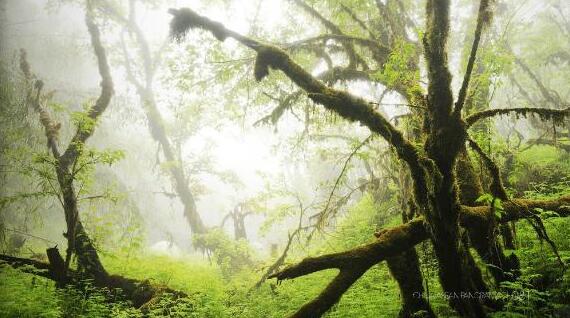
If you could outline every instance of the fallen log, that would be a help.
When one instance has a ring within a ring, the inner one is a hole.
[[[68,285],[81,285],[85,280],[91,277],[79,271],[70,269],[65,271],[64,261],[57,248],[50,248],[46,250],[50,263],[41,262],[36,260],[16,257],[3,254],[0,254],[0,263],[5,263],[24,272],[36,275],[50,279],[56,282],[56,287],[62,287]],[[150,303],[153,299],[165,294],[173,295],[175,299],[189,297],[186,293],[163,286],[151,284],[148,280],[138,280],[125,277],[118,275],[109,275],[103,280],[93,280],[94,286],[100,288],[106,288],[110,290],[120,289],[124,297],[132,303],[133,307],[144,309],[146,304]]]

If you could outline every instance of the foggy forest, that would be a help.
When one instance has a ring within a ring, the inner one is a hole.
[[[559,0],[0,0],[0,317],[226,317],[233,318],[306,317],[402,317],[570,317],[570,41],[570,1]]]

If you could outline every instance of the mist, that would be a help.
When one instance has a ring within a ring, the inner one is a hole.
[[[1,139],[0,241],[4,292],[13,296],[27,292],[14,287],[35,273],[17,269],[23,264],[45,270],[46,290],[34,296],[52,299],[45,306],[31,305],[26,317],[54,311],[54,317],[86,315],[74,299],[87,281],[101,299],[115,299],[112,290],[118,290],[120,301],[88,302],[82,308],[99,308],[94,317],[120,312],[129,317],[147,316],[244,317],[413,317],[420,312],[427,317],[476,317],[524,313],[514,285],[530,293],[555,295],[550,299],[528,305],[534,316],[562,317],[570,310],[562,291],[569,278],[564,272],[570,249],[566,235],[570,185],[570,6],[563,1],[318,1],[286,0],[146,1],[0,0],[2,96]],[[482,297],[452,299],[453,293],[492,293],[497,300],[491,305]],[[0,312],[17,317],[11,306],[0,304]],[[551,270],[553,280],[537,282],[534,277],[544,277]],[[135,289],[149,287],[143,297]]]

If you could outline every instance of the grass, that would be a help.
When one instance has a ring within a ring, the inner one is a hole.
[[[186,317],[275,318],[288,316],[305,303],[317,296],[336,274],[335,270],[323,271],[278,284],[273,280],[268,281],[256,290],[250,290],[261,274],[263,268],[250,268],[237,272],[230,279],[224,278],[218,265],[210,263],[205,257],[197,256],[175,259],[164,256],[139,254],[136,258],[105,254],[103,261],[109,272],[152,282],[186,292],[190,296],[189,300],[178,302],[161,301],[148,313],[147,317]],[[103,292],[91,290],[56,289],[51,281],[4,266],[0,266],[0,317],[141,317],[141,312],[121,302],[110,302]],[[516,252],[520,258],[523,275],[520,280],[503,286],[504,291],[524,294],[523,298],[506,298],[506,311],[494,313],[492,317],[564,317],[570,310],[570,273],[561,271],[552,252],[546,244],[538,241],[530,225],[521,220],[516,228],[520,248]],[[400,299],[396,283],[391,277],[384,262],[375,266],[356,282],[325,317],[397,317],[400,307]],[[365,199],[356,205],[326,244],[313,243],[307,250],[291,255],[289,262],[294,262],[307,255],[314,255],[347,249],[374,239],[369,235],[374,229],[368,225],[374,209],[370,200]],[[437,280],[437,269],[430,245],[426,243],[416,247],[423,264],[421,268],[431,296],[431,305],[440,317],[454,317],[445,299],[441,298],[441,288]],[[566,262],[570,261],[570,244],[567,239],[567,230],[570,226],[570,220],[566,218],[553,218],[545,220],[545,225]],[[395,216],[389,223],[393,225],[398,223]]]

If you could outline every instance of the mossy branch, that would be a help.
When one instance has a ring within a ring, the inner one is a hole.
[[[361,71],[343,67],[333,67],[316,76],[316,78],[322,81],[328,85],[332,85],[340,81],[361,80],[366,80],[370,79],[369,72]],[[272,99],[278,101],[278,106],[273,109],[271,113],[256,121],[253,125],[268,124],[276,124],[285,112],[287,110],[291,109],[301,96],[302,90],[297,90],[281,99],[274,98],[266,94],[268,96]]]
[[[267,278],[275,278],[279,280],[291,279],[328,269],[338,269],[339,273],[316,298],[306,304],[290,317],[319,317],[334,305],[348,288],[371,267],[389,257],[398,255],[427,239],[429,234],[424,220],[420,217],[402,225],[384,230],[376,234],[377,240],[373,242],[347,251],[314,257],[305,258],[301,262],[287,267],[278,273],[272,274]],[[533,212],[537,208],[556,212],[562,217],[570,217],[570,194],[554,200],[539,200],[517,199],[509,201],[503,203],[503,212],[498,222],[503,223],[528,218],[528,211]],[[477,227],[484,223],[494,222],[495,216],[490,206],[479,206],[475,207],[461,206],[460,225],[464,227]]]
[[[555,122],[555,124],[562,123],[565,118],[570,117],[570,107],[565,109],[560,110],[556,109],[538,108],[517,108],[495,109],[491,109],[475,113],[469,116],[465,120],[468,127],[469,127],[476,123],[477,121],[496,116],[514,114],[518,117],[527,117],[530,115],[538,115],[541,120],[551,120]]]
[[[325,42],[329,40],[336,40],[342,44],[347,42],[353,44],[366,48],[371,52],[375,60],[379,65],[383,65],[387,60],[391,52],[390,48],[375,40],[359,37],[351,36],[343,34],[336,34],[324,34],[306,39],[293,42],[286,45],[287,48],[295,49],[304,46],[310,45],[314,43]]]
[[[492,180],[490,187],[491,193],[494,197],[498,198],[504,201],[509,199],[503,184],[501,175],[500,170],[496,164],[482,149],[474,140],[470,139],[469,138],[468,142],[470,146],[482,159],[485,165],[491,176]]]
[[[489,25],[491,18],[490,2],[494,0],[480,0],[480,4],[478,13],[477,22],[474,38],[471,49],[466,70],[462,84],[458,95],[458,99],[456,103],[454,112],[458,115],[460,114],[465,102],[467,96],[467,92],[469,88],[469,84],[471,77],[476,58],[479,45],[483,29],[485,26]]]
[[[451,90],[451,76],[448,65],[447,48],[447,42],[450,22],[449,20],[450,0],[428,0],[426,4],[426,26],[425,35],[423,39],[424,54],[427,66],[428,81],[428,106],[432,114],[431,118],[437,122],[431,123],[438,127],[451,113],[453,98]]]
[[[348,251],[306,258],[299,263],[288,267],[277,273],[271,275],[267,278],[275,278],[279,280],[291,279],[328,269],[341,269],[355,267],[371,262],[375,264],[383,260],[387,257],[396,255],[414,246],[418,243],[428,238],[428,233],[423,218],[419,217],[405,224],[381,231],[376,241]],[[518,220],[526,217],[524,210],[533,210],[539,208],[545,210],[557,212],[562,217],[570,217],[570,194],[557,199],[547,200],[516,199],[502,203],[504,212],[498,222],[505,223]],[[487,222],[492,215],[491,209],[488,205],[471,207],[467,206],[461,206],[460,226],[470,227],[480,222]]]
[[[109,66],[107,59],[105,50],[102,45],[100,38],[100,32],[96,24],[94,23],[92,14],[88,10],[86,17],[86,23],[91,40],[91,42],[97,61],[98,68],[101,79],[101,93],[93,106],[88,110],[87,115],[94,122],[96,122],[109,105],[114,92],[112,79]],[[94,133],[94,128],[85,129],[83,126],[78,128],[68,147],[62,156],[61,161],[63,166],[68,166],[75,162],[80,154],[82,146],[86,141]]]
[[[391,256],[394,256],[414,246],[418,243],[426,239],[428,234],[422,218],[417,218],[408,223],[383,231],[375,242],[347,251],[315,257],[310,257],[303,260],[298,264],[290,266],[279,272],[269,276],[269,278],[275,278],[279,280],[290,279],[306,275],[315,272],[327,269],[347,269],[369,265],[371,266]]]
[[[252,39],[227,29],[221,24],[199,15],[187,7],[180,9],[170,9],[169,11],[174,17],[171,23],[171,34],[176,38],[180,38],[192,28],[200,28],[211,32],[219,39],[232,38],[257,52],[257,58],[254,71],[256,79],[260,80],[269,74],[269,69],[279,69],[296,84],[301,88],[306,91],[310,99],[350,121],[356,121],[368,127],[371,131],[380,135],[389,143],[396,148],[399,157],[407,162],[414,171],[421,175],[420,156],[416,148],[391,123],[375,110],[372,104],[347,92],[330,88],[313,76],[292,60],[288,54],[279,48]]]

